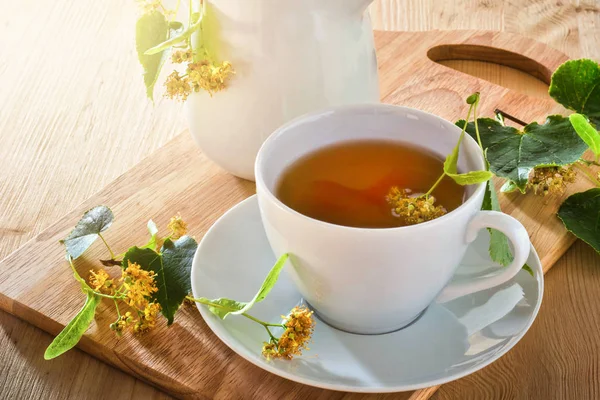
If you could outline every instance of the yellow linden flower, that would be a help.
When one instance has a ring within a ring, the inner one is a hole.
[[[177,71],[173,71],[167,78],[165,82],[166,92],[165,96],[174,99],[178,99],[182,101],[185,101],[191,92],[191,88],[188,77],[181,77]]]
[[[411,197],[411,191],[406,189],[400,189],[396,187],[392,187],[386,199],[392,207],[393,215],[399,218],[407,225],[412,225],[435,219],[446,214],[447,210],[442,205],[435,205],[436,199],[432,196],[427,196]]]
[[[141,9],[143,13],[150,13],[159,9],[162,8],[162,1],[160,0],[137,0],[138,5]]]
[[[125,294],[126,298],[123,300],[130,306],[139,309],[145,308],[148,304],[148,300],[158,289],[154,280],[155,275],[153,271],[142,270],[138,264],[130,262],[123,274],[123,283],[125,290]]]
[[[90,274],[89,281],[91,286],[94,290],[99,291],[105,293],[110,293],[114,287],[113,281],[108,274],[104,269],[101,269],[96,272],[90,269]]]
[[[308,344],[314,331],[315,323],[313,317],[313,311],[309,310],[306,306],[298,306],[293,308],[288,316],[284,316],[284,322],[285,330],[279,339],[275,342],[264,343],[262,351],[263,356],[268,359],[272,358],[282,358],[291,359],[297,355],[301,355],[302,350],[308,350]]]
[[[143,313],[140,314],[140,319],[132,327],[132,331],[136,334],[142,334],[155,327],[156,323],[156,318],[162,307],[157,303],[148,303],[144,309]]]
[[[200,62],[188,64],[187,73],[189,79],[189,83],[194,91],[198,92],[202,89],[207,91],[212,97],[212,94],[226,88],[228,80],[234,72],[231,63],[226,61],[216,65],[206,60]]]
[[[182,219],[179,214],[170,219],[168,226],[168,228],[171,232],[171,239],[176,240],[183,236],[187,234],[187,225]]]
[[[188,62],[192,60],[193,52],[191,48],[189,48],[185,50],[179,50],[172,53],[171,60],[173,63],[177,63],[177,64],[185,62]]]
[[[531,174],[527,186],[528,189],[532,189],[536,195],[560,194],[564,193],[567,184],[575,181],[576,173],[572,166],[568,166],[564,167],[547,167],[535,168]]]

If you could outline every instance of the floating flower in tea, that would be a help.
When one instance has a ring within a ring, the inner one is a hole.
[[[386,199],[391,206],[393,215],[401,219],[405,225],[412,225],[432,220],[446,214],[447,210],[441,205],[435,205],[435,197],[428,195],[424,195],[414,196],[410,189],[401,189],[397,187],[392,187]]]

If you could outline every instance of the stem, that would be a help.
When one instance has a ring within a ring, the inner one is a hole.
[[[484,149],[482,143],[478,126],[477,117],[477,107],[479,100],[479,96],[476,101],[473,105],[473,110],[474,122],[476,133],[476,135],[479,146],[483,153]]]
[[[176,6],[173,14],[172,17],[171,21],[175,18],[179,10],[180,6],[181,0],[177,0]]]
[[[277,324],[267,323],[256,318],[248,314],[244,313],[242,313],[242,315],[266,327],[270,326],[275,327],[282,327],[282,324]]]
[[[125,297],[123,296],[109,295],[98,292],[94,290],[92,290],[93,293],[101,297],[112,299],[114,300],[118,299],[122,299]]]
[[[112,260],[116,259],[115,258],[115,256],[113,252],[110,247],[106,241],[100,233],[98,233],[98,235],[102,240],[107,248],[110,254]]]
[[[271,332],[268,327],[269,326],[264,326],[268,333],[270,337],[271,341],[273,341],[277,346],[278,344],[278,340]]]
[[[441,182],[445,176],[446,175],[444,171],[442,174],[437,180],[434,184],[428,191],[424,196],[427,198]]]
[[[477,101],[470,105],[466,119],[458,142],[456,147],[460,146],[466,130],[466,127],[470,119],[471,113],[478,102],[478,98]],[[433,185],[422,197],[428,198],[435,189],[441,182],[446,174],[445,171],[442,174]],[[476,122],[475,123],[478,138],[479,140],[479,135]],[[483,147],[482,150],[483,152]]]
[[[117,301],[116,299],[113,299],[115,306],[118,317],[117,321],[120,320],[121,316]]]
[[[587,169],[579,164],[575,163],[573,165],[579,169],[581,171],[598,187],[600,187],[600,181],[595,178]]]
[[[503,111],[499,109],[495,109],[494,113],[502,115],[503,117],[512,121],[523,126],[525,126],[528,124],[527,123]]]
[[[599,163],[597,159],[596,161],[590,160],[586,160],[582,158],[581,157],[578,161],[587,165],[588,166],[592,165],[596,166],[600,166],[600,161]]]
[[[70,266],[74,274],[76,280],[78,281],[84,286],[91,290],[92,290],[90,286],[87,283],[78,273],[74,266],[72,257],[69,255],[67,255],[67,258]]]

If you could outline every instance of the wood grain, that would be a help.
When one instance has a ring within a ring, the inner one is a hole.
[[[32,238],[51,223],[173,137],[185,126],[178,104],[159,101],[154,109],[145,102],[131,39],[131,31],[136,12],[133,2],[83,0],[75,3],[64,0],[44,2],[0,0],[3,12],[0,16],[1,48],[5,56],[0,60],[0,136],[3,144],[0,153],[0,259]],[[372,9],[374,28],[415,31],[434,29],[493,29],[519,33],[548,44],[572,57],[585,56],[600,59],[600,6],[597,1],[514,0],[510,1],[494,0],[466,1],[462,0],[375,0]],[[78,351],[63,354],[60,364],[42,361],[43,346],[37,346],[41,331],[11,317],[1,319],[0,339],[8,340],[9,334],[20,339],[21,346],[38,350],[29,352],[19,351],[3,342],[0,357],[0,377],[6,377],[5,371],[18,371],[17,375],[26,374],[27,379],[0,379],[0,392],[8,398],[54,398],[72,385],[88,388],[91,394],[87,398],[102,398],[101,389],[107,385],[128,385],[128,376]],[[528,89],[531,83],[513,71],[484,63],[456,61],[454,67],[533,96],[539,92]],[[585,278],[585,270],[568,271],[574,290],[588,290],[591,286]],[[567,367],[559,379],[544,382],[551,391],[560,382],[574,382],[574,375]],[[130,391],[113,392],[114,399],[137,398]],[[533,370],[537,368],[536,353],[529,359],[521,361]],[[579,247],[566,254],[567,259],[576,258]],[[573,314],[585,320],[582,309],[572,309]],[[557,296],[566,298],[566,288],[557,288]],[[577,338],[577,330],[564,331],[565,336]],[[593,392],[580,393],[579,398],[594,398]],[[28,334],[29,330],[38,332],[38,336]],[[530,384],[537,377],[528,375]],[[562,392],[568,399],[569,389]],[[70,371],[81,371],[75,376]]]
[[[210,162],[193,144],[189,134],[184,133],[106,187],[3,261],[1,267],[4,272],[0,279],[0,307],[56,335],[78,310],[82,299],[81,293],[62,257],[64,249],[56,242],[66,236],[84,211],[98,204],[110,205],[118,220],[104,236],[118,254],[132,243],[144,243],[147,235],[141,216],[151,217],[163,228],[175,209],[183,214],[197,239],[229,208],[255,191],[253,183],[230,176]],[[81,349],[155,385],[176,396],[185,398],[252,397],[259,394],[277,399],[292,392],[295,396],[324,396],[325,391],[284,380],[251,365],[233,353],[213,335],[194,307],[182,311],[174,325],[167,329],[163,324],[143,338],[117,338],[107,327],[116,317],[112,304],[106,301],[98,310],[95,322],[79,344]],[[513,57],[515,68],[536,65],[540,71],[551,71],[567,58],[563,54],[535,42],[512,35],[481,31],[408,33],[376,32],[383,100],[387,102],[414,106],[455,121],[465,113],[464,97],[478,90],[486,101],[480,109],[484,115],[499,106],[509,112],[517,109],[525,119],[536,119],[556,108],[551,101],[530,98],[435,63],[426,56],[440,46],[459,46],[474,59],[485,59],[491,55],[490,46],[519,53],[522,57]],[[542,256],[544,267],[549,268],[572,242],[564,229],[548,220],[555,211],[557,198],[541,206],[539,200],[527,195],[514,198],[502,197],[502,202],[511,213],[522,220],[532,235],[532,241]],[[106,257],[103,245],[98,242],[77,266],[82,275],[94,265],[90,261]],[[426,398],[433,390],[394,396]],[[406,44],[414,49],[408,57],[402,53]],[[327,396],[346,396],[331,391]]]

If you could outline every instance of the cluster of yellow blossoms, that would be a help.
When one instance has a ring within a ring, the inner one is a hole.
[[[432,220],[444,215],[448,212],[442,205],[435,205],[436,199],[432,196],[411,196],[412,192],[407,189],[400,189],[397,187],[392,187],[386,198],[387,202],[392,206],[392,211],[394,215],[402,220],[403,224],[408,225],[412,225]]]
[[[177,99],[185,101],[192,92],[206,91],[211,95],[226,88],[229,78],[235,73],[230,63],[226,61],[219,63],[214,63],[207,60],[203,60],[195,63],[188,63],[185,75],[180,75],[178,71],[175,71],[168,76],[165,83],[166,91],[166,96],[172,99]],[[183,62],[190,61],[192,56],[191,50],[175,52],[172,57],[173,62]]]
[[[536,195],[560,194],[564,192],[567,184],[575,181],[576,172],[574,170],[572,166],[566,166],[564,167],[547,167],[535,168],[531,174],[526,188],[533,190]]]
[[[314,331],[315,323],[313,317],[313,311],[309,310],[306,306],[298,306],[293,308],[288,316],[282,316],[284,320],[283,326],[285,330],[279,339],[271,339],[268,343],[264,342],[262,353],[267,359],[274,358],[280,358],[291,359],[296,355],[301,355],[302,350],[308,350],[308,343]]]
[[[97,271],[90,271],[89,283],[94,290],[99,292],[116,296],[124,301],[137,312],[137,319],[133,317],[131,312],[127,312],[119,316],[117,320],[109,326],[118,334],[121,335],[126,327],[131,326],[131,331],[136,334],[143,333],[154,327],[156,323],[156,318],[161,309],[160,304],[148,301],[154,293],[158,291],[154,278],[155,276],[154,272],[141,269],[139,265],[135,263],[129,263],[128,267],[123,271],[120,278],[116,280],[111,278],[105,270],[101,269]]]
[[[187,234],[187,225],[182,219],[179,214],[170,219],[168,226],[168,228],[171,232],[171,239],[176,240],[183,236]]]

